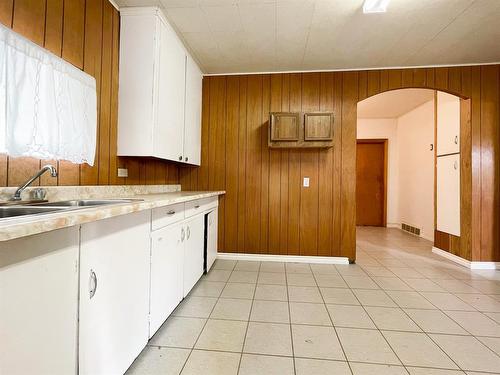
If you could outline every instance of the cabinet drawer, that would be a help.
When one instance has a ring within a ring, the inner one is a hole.
[[[218,206],[218,197],[217,196],[213,197],[206,198],[190,201],[185,203],[185,218],[191,217],[199,213],[201,213],[216,207]]]
[[[184,219],[184,203],[177,204],[156,208],[152,210],[152,229],[153,231],[171,224]]]

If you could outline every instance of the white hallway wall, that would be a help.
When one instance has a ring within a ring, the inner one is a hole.
[[[374,119],[358,118],[357,139],[388,139],[388,185],[387,220],[388,226],[400,226],[402,222],[418,227],[422,229],[421,236],[433,241],[434,235],[434,152],[430,150],[430,145],[434,143],[434,101],[429,101],[397,118],[380,118]]]

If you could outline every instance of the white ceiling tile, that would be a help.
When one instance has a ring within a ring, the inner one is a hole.
[[[189,7],[196,7],[198,4],[198,0],[161,0],[161,2],[164,8],[169,9],[167,8],[171,8],[184,7],[182,8]]]
[[[277,27],[278,31],[283,33],[290,32],[294,32],[298,29],[304,30],[309,28],[311,24],[311,21],[314,9],[314,3],[306,1],[295,1],[288,3],[278,4],[276,9],[277,15]]]
[[[209,32],[210,30],[205,15],[200,8],[168,8],[166,12],[168,19],[173,23],[177,30],[182,33],[187,32]]]
[[[238,7],[235,5],[230,5],[228,6],[205,6],[201,8],[205,15],[207,21],[209,25],[211,31],[216,32],[228,32],[241,31],[242,27]]]

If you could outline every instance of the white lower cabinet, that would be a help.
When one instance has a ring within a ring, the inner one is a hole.
[[[457,236],[460,236],[460,154],[449,155],[437,157],[437,179],[436,183],[437,197],[437,230]]]
[[[150,229],[151,211],[144,211],[86,224],[81,226],[79,351],[79,374],[104,375],[123,374],[145,346],[149,335],[148,328],[150,269]]]
[[[149,337],[151,338],[183,298],[183,277],[184,243],[185,231],[183,223],[177,223],[155,231],[151,234],[151,280],[150,303],[150,316]]]
[[[0,374],[12,375],[41,374],[64,375],[77,373],[78,291],[78,251],[79,227],[73,227],[0,243]]]
[[[186,234],[184,264],[184,272],[183,295],[186,296],[201,277],[203,275],[204,253],[204,215],[200,214],[190,219],[185,221]]]
[[[218,227],[218,208],[210,212],[207,216],[207,245],[207,271],[209,271],[214,263],[216,259],[217,255]]]

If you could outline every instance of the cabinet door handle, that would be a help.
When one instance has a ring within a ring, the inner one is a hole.
[[[179,157],[179,161],[182,161],[183,158],[181,154]]]
[[[91,300],[94,296],[96,292],[98,283],[97,282],[97,277],[95,272],[91,269],[90,271],[89,284],[89,296]]]
[[[185,236],[185,231],[183,227],[181,230],[181,242],[184,242]]]
[[[457,170],[458,168],[458,163],[456,160],[454,163],[454,169]]]
[[[194,208],[196,209],[200,208],[200,205],[195,205]]]
[[[189,159],[188,157],[185,157],[185,158],[186,163]]]
[[[458,145],[458,136],[455,136],[455,138],[454,143]]]
[[[169,210],[167,213],[167,215],[173,215],[177,212],[174,210]]]
[[[187,240],[189,240],[190,236],[190,228],[188,225],[187,230]]]

